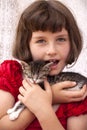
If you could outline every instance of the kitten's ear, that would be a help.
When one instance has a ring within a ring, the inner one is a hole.
[[[23,61],[21,61],[21,63],[23,71],[24,71],[28,70],[29,72],[30,68],[29,64]]]
[[[52,62],[48,63],[47,64],[43,66],[42,70],[46,72],[48,75],[51,69],[50,66],[54,63]]]

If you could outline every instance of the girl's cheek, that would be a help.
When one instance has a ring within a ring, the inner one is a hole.
[[[42,56],[39,52],[38,50],[38,53],[36,53],[32,54],[32,56],[33,60],[37,60],[42,59]]]
[[[34,60],[43,59],[44,55],[45,55],[45,51],[44,48],[39,49],[41,48],[35,48],[31,50],[32,57]]]

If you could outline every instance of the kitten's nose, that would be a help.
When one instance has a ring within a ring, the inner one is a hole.
[[[36,79],[33,79],[33,83],[36,83]]]

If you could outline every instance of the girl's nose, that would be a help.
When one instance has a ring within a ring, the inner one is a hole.
[[[47,50],[47,54],[50,55],[54,56],[54,54],[55,56],[57,52],[56,47],[55,45],[49,45]]]

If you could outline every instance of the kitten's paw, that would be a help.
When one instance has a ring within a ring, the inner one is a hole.
[[[14,112],[14,109],[12,108],[7,110],[7,114],[10,114]]]
[[[18,112],[14,112],[10,114],[9,113],[9,118],[10,120],[14,120],[18,118],[19,114]]]

